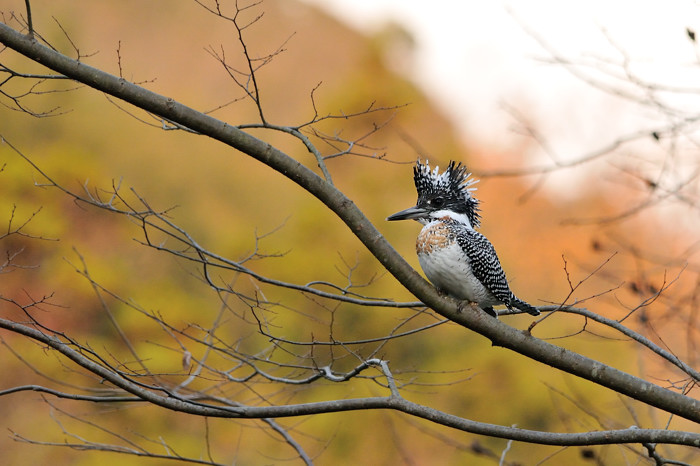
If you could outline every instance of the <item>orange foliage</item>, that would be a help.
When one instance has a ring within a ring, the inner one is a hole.
[[[236,260],[255,248],[255,236],[280,229],[259,241],[263,253],[284,255],[254,262],[255,271],[300,284],[322,277],[344,286],[349,266],[355,283],[371,283],[366,293],[413,301],[362,247],[341,222],[292,183],[239,153],[201,137],[145,126],[90,89],[49,96],[70,113],[51,119],[36,119],[1,108],[2,133],[56,180],[72,189],[109,189],[113,182],[132,188],[157,208],[177,207],[169,215],[207,248]],[[419,225],[384,223],[384,217],[416,201],[410,173],[418,142],[440,166],[453,158],[484,169],[525,163],[519,155],[461,146],[450,125],[412,84],[385,69],[375,44],[304,4],[274,1],[264,3],[265,17],[245,32],[256,56],[272,52],[293,33],[285,51],[259,73],[263,105],[272,123],[295,124],[312,119],[311,90],[323,82],[314,95],[320,114],[362,111],[374,100],[374,107],[408,106],[351,119],[333,119],[317,127],[350,140],[368,132],[374,124],[386,126],[365,141],[392,162],[346,156],[327,162],[335,183],[357,203],[415,268],[414,243]],[[26,232],[60,241],[13,237],[2,242],[3,251],[22,250],[21,263],[40,266],[3,275],[0,294],[24,302],[54,293],[38,314],[41,321],[135,366],[105,315],[90,283],[80,276],[82,255],[92,277],[106,289],[147,312],[159,313],[175,326],[210,325],[222,303],[199,279],[198,268],[142,246],[140,227],[123,218],[77,204],[54,189],[33,187],[35,174],[5,146],[0,146],[0,156],[7,167],[0,175],[0,211],[7,219],[14,203],[20,220],[42,207]],[[484,209],[483,231],[495,245],[517,295],[536,305],[561,302],[570,292],[563,261],[574,284],[605,263],[603,268],[574,292],[572,300],[603,294],[584,304],[596,312],[616,319],[677,277],[682,263],[660,264],[633,254],[656,242],[686,244],[690,238],[650,221],[649,215],[604,226],[563,224],[565,220],[614,215],[627,194],[616,189],[560,197],[545,186],[524,198],[536,178],[485,178],[478,186]],[[570,402],[548,391],[547,385],[573,394],[580,404],[627,419],[615,395],[496,347],[450,323],[397,341],[380,350],[404,382],[412,379],[407,398],[475,420],[534,429],[572,431],[601,428],[589,419],[574,421]],[[35,5],[39,30],[62,50],[71,50],[62,34],[46,17],[55,15],[92,65],[118,74],[117,47],[124,77],[201,110],[210,110],[241,95],[219,63],[204,50],[225,48],[227,60],[243,68],[233,29],[193,4],[168,5],[144,1],[130,7],[85,1],[77,15],[73,2],[55,1],[51,6]],[[475,441],[498,453],[506,442],[456,433],[387,412],[361,412],[307,418],[297,427],[310,454],[320,456],[322,464],[353,463],[370,456],[375,464],[389,464],[406,454],[416,463],[473,464],[480,459],[463,448]],[[265,457],[274,463],[293,456],[289,447],[263,433],[260,423],[199,419],[133,404],[128,406],[83,406],[77,410],[86,418],[180,445],[182,455],[204,456],[207,422],[211,447],[219,461],[252,464]],[[274,332],[292,340],[329,339],[329,325],[333,321],[333,338],[350,340],[379,337],[391,330],[407,313],[384,309],[361,309],[345,304],[329,309],[310,299],[278,292],[290,309],[269,317]],[[180,381],[185,377],[179,350],[158,325],[126,304],[107,295],[109,308],[152,366]],[[26,393],[0,397],[4,426],[35,440],[65,440],[39,396]],[[667,294],[626,322],[643,332],[648,325],[685,357],[686,335],[665,309],[696,286],[683,276]],[[7,464],[95,464],[121,463],[124,458],[57,448],[43,449],[18,443],[5,436],[0,443]],[[654,358],[637,358],[634,344],[585,335],[553,341],[634,373]],[[319,383],[317,389],[290,394],[257,388],[278,403],[385,394],[384,388],[358,380],[342,384]],[[6,342],[34,366],[58,379],[71,370],[14,335],[2,335]],[[581,331],[583,320],[565,314],[552,316],[533,330],[536,336],[553,339]],[[3,347],[4,371],[18,376],[3,381],[0,389],[37,380],[22,362]],[[254,107],[245,100],[217,110],[213,115],[232,124],[257,121]],[[316,166],[304,146],[280,133],[259,134],[309,166]],[[229,317],[225,337],[254,347],[265,340]],[[514,445],[509,458],[520,462],[554,453],[555,448]],[[112,441],[107,436],[63,417],[70,430],[95,440]],[[240,392],[224,394],[240,402],[260,402],[256,394],[241,387]],[[246,291],[257,293],[257,285],[247,277],[238,277]],[[232,299],[230,305],[250,322],[254,316]],[[16,309],[2,305],[2,316],[23,319]],[[507,323],[525,328],[530,317],[510,317]],[[577,449],[558,455],[559,462],[579,458]],[[661,381],[673,375],[660,366],[652,371]],[[335,367],[353,367],[358,361],[347,357]],[[319,347],[318,360],[338,356]],[[49,401],[70,411],[76,403]],[[372,346],[352,348],[364,356]],[[456,444],[442,443],[440,436],[452,438]],[[423,317],[415,325],[433,322]]]

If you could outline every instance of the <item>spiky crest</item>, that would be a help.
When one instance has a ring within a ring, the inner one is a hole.
[[[424,164],[418,159],[414,168],[414,180],[418,196],[418,205],[434,205],[439,198],[441,205],[458,213],[466,214],[473,228],[480,227],[479,200],[474,197],[473,192],[478,188],[472,187],[480,179],[471,178],[471,174],[461,162],[450,161],[445,171],[439,174],[439,165],[432,170],[427,159]]]

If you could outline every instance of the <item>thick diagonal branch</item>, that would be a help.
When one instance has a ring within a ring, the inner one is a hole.
[[[700,422],[700,401],[666,389],[581,355],[535,338],[469,307],[459,312],[455,302],[440,297],[434,288],[412,269],[369,221],[355,204],[341,192],[305,166],[269,144],[235,127],[183,105],[172,99],[158,94],[70,58],[41,44],[31,37],[25,36],[0,22],[0,42],[34,61],[68,77],[228,145],[260,161],[296,183],[317,198],[344,221],[350,229],[393,276],[423,302],[445,317],[488,338],[496,346],[504,347],[553,367],[588,380],[650,405],[696,422]]]

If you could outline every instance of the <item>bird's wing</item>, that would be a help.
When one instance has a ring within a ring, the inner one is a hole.
[[[488,239],[480,233],[468,228],[464,228],[457,235],[457,242],[469,258],[471,268],[475,277],[499,300],[509,306],[514,297],[509,287],[505,273],[502,268],[495,249]]]

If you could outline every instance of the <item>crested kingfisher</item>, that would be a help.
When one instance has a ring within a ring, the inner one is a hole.
[[[476,188],[472,187],[478,180],[471,177],[464,165],[451,161],[444,172],[440,173],[437,166],[431,171],[429,164],[418,160],[414,169],[414,180],[418,196],[417,205],[389,216],[388,221],[415,219],[423,225],[416,242],[416,249],[420,265],[427,277],[438,290],[457,299],[474,303],[491,315],[496,316],[493,306],[503,304],[509,309],[515,308],[533,315],[540,315],[539,310],[515,296],[511,290],[493,245],[485,236],[474,229],[480,227],[479,201],[472,195]]]

